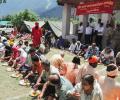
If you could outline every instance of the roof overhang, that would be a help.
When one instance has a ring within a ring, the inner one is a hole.
[[[73,6],[77,6],[78,4],[80,4],[80,3],[87,3],[87,2],[99,1],[99,0],[57,0],[59,6],[60,5],[63,6],[66,3]],[[120,10],[120,0],[114,0],[115,3],[114,10]],[[101,1],[101,0],[100,0]]]

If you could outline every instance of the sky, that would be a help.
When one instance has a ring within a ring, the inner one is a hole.
[[[36,11],[40,10],[40,12],[44,12],[46,10],[51,9],[51,8],[56,6],[57,5],[56,0],[5,0],[8,2],[1,4],[0,5],[0,16],[3,16],[9,14],[13,14],[21,11],[25,9],[27,9],[35,11],[38,10]]]

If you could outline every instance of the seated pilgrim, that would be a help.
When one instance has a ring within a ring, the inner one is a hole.
[[[76,44],[76,40],[74,39],[72,39],[72,42],[68,50],[73,53],[75,53]]]
[[[101,53],[100,55],[100,59],[103,64],[108,65],[114,61],[114,52],[110,47],[106,47]]]
[[[47,60],[46,60],[42,62],[42,67],[43,69],[41,74],[38,79],[36,83],[33,87],[34,90],[36,91],[38,89],[43,91],[45,89],[43,87],[47,84],[48,80],[48,77],[52,74],[58,74],[59,76],[59,70],[55,67],[49,64],[51,63]],[[53,93],[51,92],[55,92],[50,90],[54,87],[50,85],[48,89],[46,91],[44,95],[44,96],[48,96],[49,95]]]
[[[82,45],[79,40],[78,42],[77,40],[75,50],[75,54],[79,54],[80,50],[81,50],[81,45]]]
[[[38,97],[38,100],[42,100],[40,99],[44,97],[45,94],[46,96],[46,91],[50,90],[49,91],[49,92],[47,96],[47,100],[70,100],[67,96],[66,94],[69,89],[70,91],[73,87],[71,83],[64,77],[62,76],[57,75],[59,74],[51,74],[48,78],[48,80],[45,85],[44,85],[41,93]],[[51,89],[50,87],[51,85]]]
[[[99,84],[94,78],[95,77],[89,74],[85,74],[87,75],[84,75],[80,83],[77,83],[73,89],[68,91],[67,94],[69,97],[73,97],[76,98],[71,100],[103,100],[103,96],[102,91]]]
[[[92,56],[96,56],[99,57],[99,49],[96,45],[96,43],[92,43],[92,45],[88,47],[87,51],[85,55],[85,59],[87,59]]]
[[[62,70],[60,72],[61,75],[66,77],[72,84],[74,86],[76,83],[76,77],[78,73],[79,72],[78,67],[80,64],[80,58],[77,56],[75,56],[72,61],[73,62],[66,62],[62,64]]]
[[[32,69],[24,78],[24,80],[30,80],[28,81],[32,84],[30,85],[34,85],[37,81],[42,72],[43,69],[42,68],[41,61],[40,61],[38,56],[37,55],[33,55],[35,56],[32,56],[31,60],[32,58]]]

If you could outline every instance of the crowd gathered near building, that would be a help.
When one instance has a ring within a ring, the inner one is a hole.
[[[32,34],[17,34],[18,32],[13,30],[11,34],[6,34],[2,31],[0,38],[0,57],[1,55],[0,61],[6,63],[6,66],[9,66],[6,71],[12,71],[15,73],[10,76],[16,78],[21,77],[19,84],[24,86],[28,85],[31,86],[32,90],[30,94],[31,96],[35,96],[39,100],[43,100],[41,99],[48,100],[120,100],[120,83],[115,80],[118,77],[120,69],[120,54],[119,50],[120,32],[120,25],[116,25],[116,27],[114,27],[109,23],[106,28],[107,31],[105,31],[104,23],[99,19],[96,25],[91,17],[84,32],[83,23],[81,22],[78,28],[78,40],[74,39],[70,42],[60,36],[57,40],[50,30],[40,28],[38,23],[36,22],[34,27],[32,29]],[[56,54],[52,55],[49,60],[45,55],[47,53],[52,49],[50,48],[57,48],[62,51]],[[64,58],[65,58],[65,51],[74,56],[71,62],[67,62]],[[100,68],[105,71],[105,75],[101,75],[97,68],[99,64],[106,67]],[[104,48],[103,46],[103,38],[106,34],[106,43]],[[82,63],[81,59],[86,62]]]

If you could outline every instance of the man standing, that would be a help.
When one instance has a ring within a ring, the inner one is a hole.
[[[92,33],[92,29],[89,24],[88,22],[85,33],[85,44],[91,44],[91,39]]]
[[[36,49],[37,46],[38,48],[41,42],[42,33],[42,29],[39,27],[39,23],[37,21],[35,24],[35,27],[32,28],[32,32],[31,36],[33,44],[33,45]]]
[[[100,48],[100,52],[102,49],[102,44],[103,36],[104,28],[104,24],[102,23],[100,23],[100,27],[98,29],[98,33],[96,38],[96,42],[97,46]]]
[[[83,24],[82,21],[78,27],[78,41],[82,42],[81,41],[81,39],[83,34],[84,28],[83,29]]]

